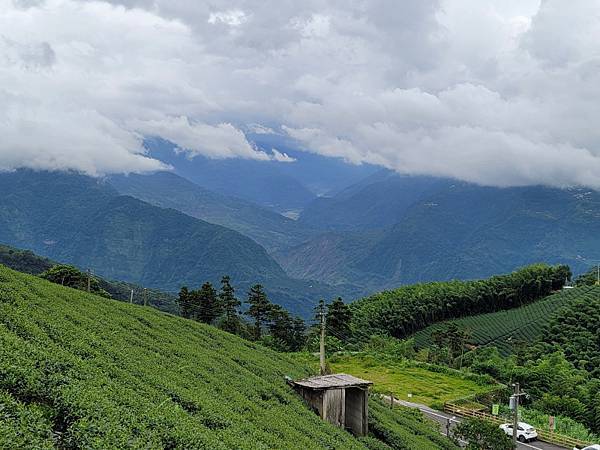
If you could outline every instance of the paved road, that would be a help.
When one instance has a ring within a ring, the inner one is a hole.
[[[453,417],[450,415],[432,409],[425,405],[394,399],[394,404],[402,405],[408,407],[419,409],[426,415],[440,424],[440,431],[444,434],[446,434],[446,429],[449,418],[451,421],[451,429],[453,424],[459,423],[462,419],[459,417]],[[516,447],[520,450],[563,450],[566,448],[557,445],[539,441],[535,441],[531,443],[518,443]],[[389,403],[390,397],[388,396],[383,396]]]

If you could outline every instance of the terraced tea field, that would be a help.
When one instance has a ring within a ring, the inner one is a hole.
[[[106,299],[50,283],[33,276],[11,271],[0,264],[0,448],[46,449],[67,448],[106,449],[111,448],[180,449],[455,449],[454,445],[444,439],[424,419],[404,410],[385,411],[375,406],[369,419],[373,433],[369,438],[359,439],[324,422],[308,408],[284,381],[284,376],[300,377],[311,374],[311,370],[289,357],[208,326],[145,307]]]
[[[589,286],[570,289],[566,289],[533,303],[518,308],[473,316],[437,323],[422,330],[413,335],[416,348],[423,348],[432,344],[432,333],[443,329],[450,323],[456,324],[460,329],[465,330],[471,335],[468,344],[479,346],[496,346],[503,355],[511,354],[514,344],[521,342],[531,342],[537,339],[549,321],[552,315],[562,307],[590,292],[595,287]]]

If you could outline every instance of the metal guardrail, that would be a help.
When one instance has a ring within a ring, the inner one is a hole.
[[[583,447],[593,444],[591,443],[556,433],[542,430],[537,430],[538,434],[538,439],[542,441],[558,445],[566,446],[570,448],[575,447]],[[445,412],[465,417],[471,417],[486,420],[493,423],[500,424],[507,422],[499,418],[488,413],[473,410],[451,403],[445,403],[444,408]]]

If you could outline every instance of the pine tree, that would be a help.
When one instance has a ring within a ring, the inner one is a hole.
[[[280,351],[290,351],[289,341],[290,339],[289,333],[291,330],[292,320],[288,312],[279,305],[272,305],[268,313],[268,319],[269,323],[268,326],[270,335],[275,344],[275,348]]]
[[[241,306],[241,302],[235,297],[235,289],[230,285],[230,276],[223,276],[221,280],[221,289],[219,295],[219,302],[223,313],[224,319],[221,325],[222,329],[231,333],[238,334],[240,331],[241,320],[239,314],[239,307]]]
[[[216,291],[210,282],[205,282],[197,293],[198,305],[198,313],[196,319],[201,322],[209,324],[212,324],[220,314],[220,307]]]
[[[292,321],[290,341],[290,350],[296,352],[301,350],[305,347],[307,339],[306,328],[305,321],[298,317],[295,317]]]
[[[180,310],[180,315],[185,318],[189,319],[193,317],[192,316],[191,294],[186,286],[184,286],[180,289],[178,301]]]
[[[303,320],[299,318],[291,316],[288,311],[278,305],[272,305],[268,315],[268,326],[270,334],[276,350],[290,352],[298,351],[302,349],[306,342],[305,325]]]
[[[247,303],[250,305],[248,310],[247,315],[254,319],[254,340],[260,340],[262,333],[262,327],[268,319],[269,314],[273,306],[269,301],[262,285],[257,284],[252,287],[248,293]]]
[[[350,324],[352,315],[350,309],[339,296],[338,298],[331,303],[327,305],[326,324],[328,332],[342,341],[347,341],[351,336]]]

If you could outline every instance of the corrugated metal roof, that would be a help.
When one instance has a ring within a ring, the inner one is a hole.
[[[364,380],[347,374],[331,374],[333,375],[316,376],[293,382],[296,385],[307,388],[316,389],[324,389],[348,387],[367,387],[373,384],[371,381]]]

